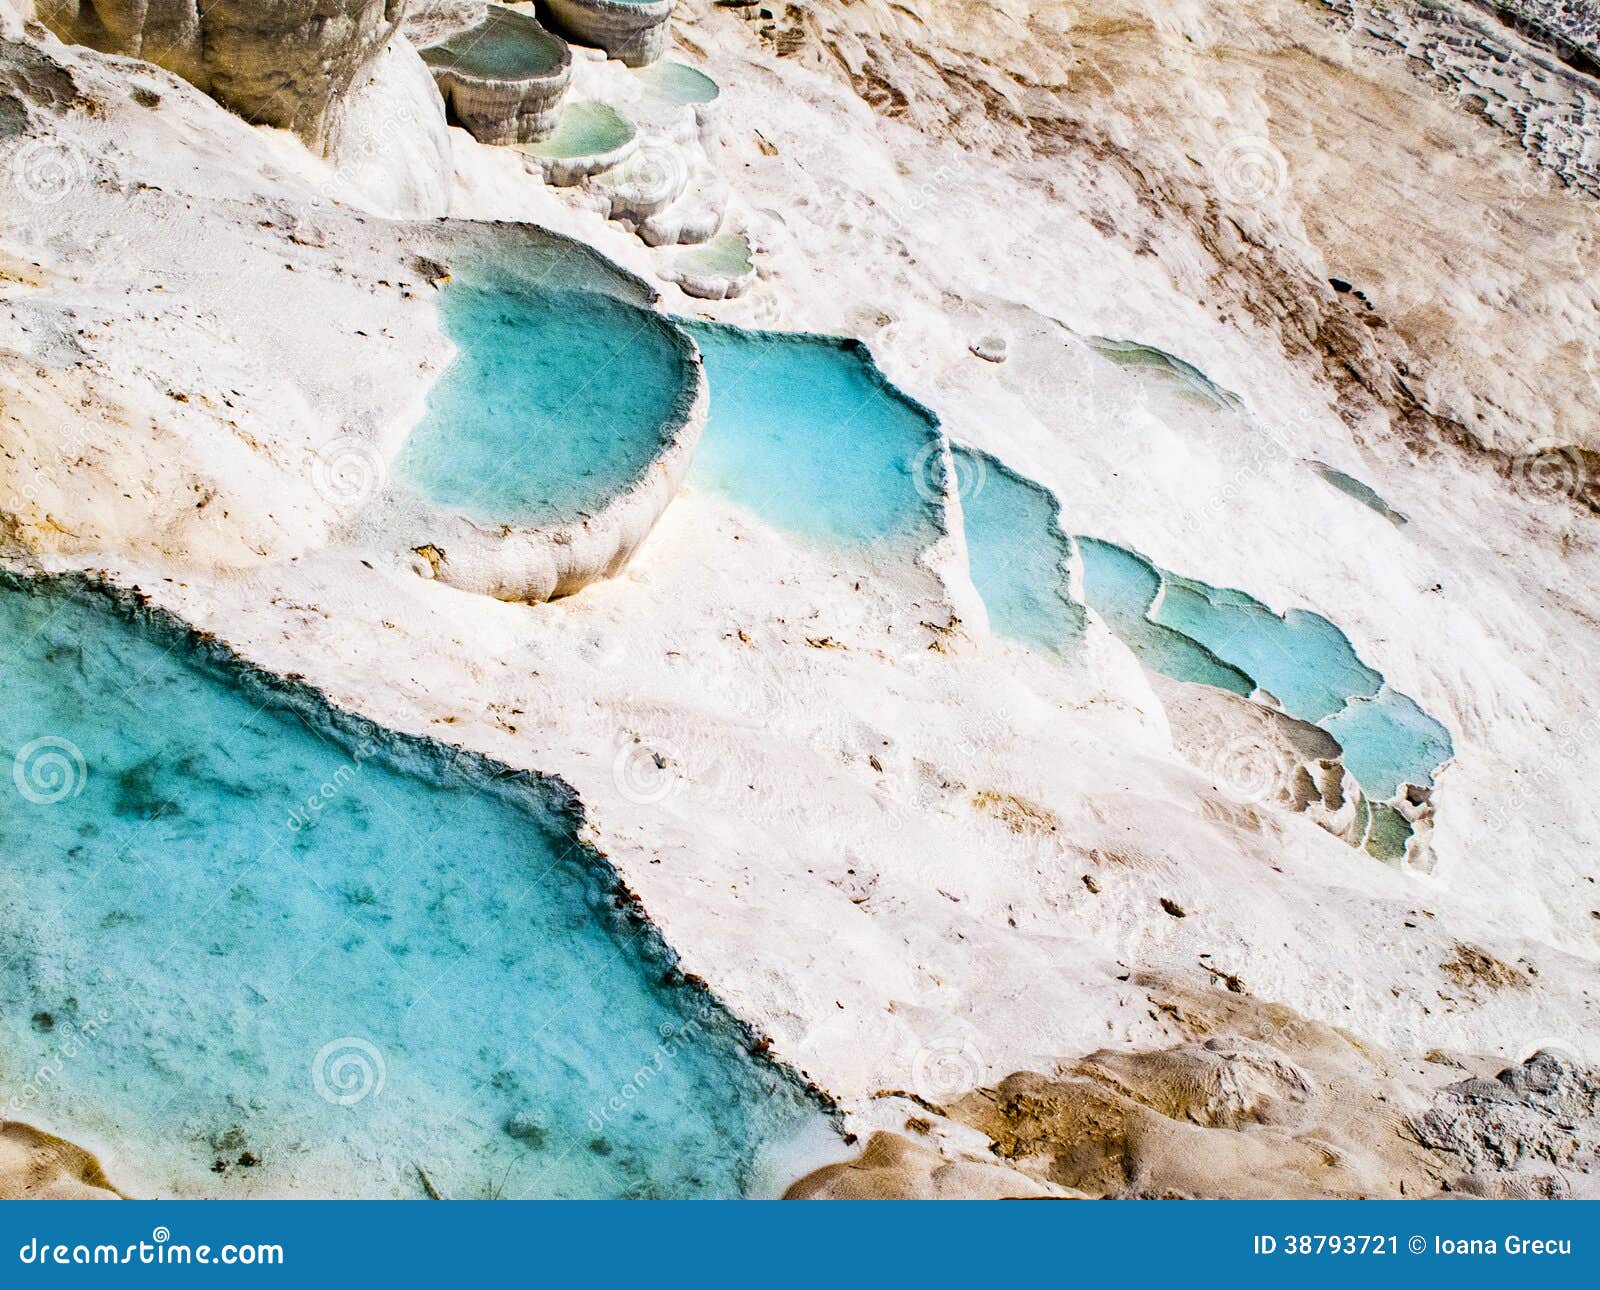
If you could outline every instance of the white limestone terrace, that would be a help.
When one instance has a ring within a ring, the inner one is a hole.
[[[572,54],[568,44],[544,29],[532,15],[491,3],[481,21],[421,50],[454,119],[485,144],[511,144],[543,138],[556,129],[560,107],[571,76]]]
[[[546,0],[552,18],[562,32],[578,43],[599,47],[631,67],[645,66],[662,56],[669,43],[669,23],[677,0]]]
[[[0,247],[5,541],[53,567],[100,567],[275,671],[298,673],[366,717],[567,778],[586,803],[591,830],[690,969],[834,1095],[858,1131],[905,1124],[900,1088],[938,1099],[1095,1050],[1160,1049],[1182,1036],[1140,973],[1236,982],[1397,1055],[1388,1073],[1431,1088],[1455,1082],[1476,1053],[1518,1062],[1537,1046],[1597,1056],[1595,850],[1600,811],[1583,773],[1600,719],[1590,684],[1600,653],[1589,604],[1600,569],[1579,478],[1600,403],[1582,345],[1595,313],[1594,206],[1402,65],[1349,47],[1308,5],[1252,0],[1227,9],[1165,0],[911,7],[821,2],[767,30],[707,3],[682,6],[677,38],[722,88],[716,141],[761,268],[746,296],[702,307],[669,285],[662,303],[734,322],[854,335],[960,438],[1039,479],[1091,531],[1189,574],[1337,620],[1362,655],[1456,734],[1428,876],[1385,868],[1298,816],[1241,811],[1179,753],[1161,702],[1129,653],[1093,620],[1070,667],[987,638],[952,544],[941,578],[912,586],[779,533],[689,481],[622,575],[545,606],[513,605],[416,577],[394,553],[332,542],[339,508],[282,479],[300,445],[403,434],[446,361],[429,290],[373,231],[396,208],[287,136],[245,126],[167,75],[86,55],[7,53],[7,167]],[[668,255],[459,130],[450,132],[449,214],[546,223],[655,281]],[[1238,394],[1244,419],[1203,407],[1092,352],[1097,335],[1159,347]],[[1311,458],[1360,479],[1409,519],[1401,528],[1324,482]],[[296,277],[296,312],[246,311],[235,296],[279,300],[276,274]],[[928,1150],[955,1159],[982,1146],[939,1124]],[[39,199],[39,157],[66,162],[60,200]],[[974,358],[972,345],[998,335],[1005,362]],[[1474,977],[1463,945],[1506,969]]]

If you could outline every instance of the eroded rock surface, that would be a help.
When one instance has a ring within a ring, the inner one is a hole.
[[[191,0],[37,0],[36,15],[64,39],[103,51],[146,59],[180,75],[249,121],[292,129],[313,143],[321,143],[330,108],[396,32],[407,4],[402,0]]]
[[[1023,1195],[1029,1180],[1060,1195],[1135,1198],[1396,1198],[1451,1194],[1518,1196],[1593,1194],[1596,1182],[1598,1073],[1546,1051],[1491,1078],[1472,1078],[1429,1092],[1443,1066],[1408,1065],[1338,1029],[1240,993],[1200,990],[1169,975],[1140,975],[1154,1008],[1187,1037],[1168,1049],[1096,1052],[1049,1073],[1021,1071],[906,1121],[921,1141],[885,1132],[874,1137],[858,1160],[820,1169],[790,1189],[791,1198],[899,1198],[937,1194],[941,1168],[987,1195]],[[989,1142],[987,1158],[930,1115],[978,1130]]]

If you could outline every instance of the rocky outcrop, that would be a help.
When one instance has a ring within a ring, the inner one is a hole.
[[[1590,1195],[1594,1189],[1600,1091],[1592,1068],[1544,1051],[1493,1079],[1473,1078],[1430,1092],[1427,1068],[1454,1061],[1438,1053],[1411,1067],[1336,1028],[1250,996],[1235,978],[1225,991],[1200,989],[1169,973],[1139,973],[1135,979],[1181,1040],[1159,1050],[1101,1050],[1046,1073],[1024,1070],[940,1105],[918,1097],[920,1113],[905,1122],[928,1146],[891,1134],[876,1134],[858,1160],[820,1168],[790,1188],[790,1198],[906,1198],[936,1194],[941,1167],[988,1195],[1025,1195],[1029,1183],[1063,1194],[1107,1198],[1414,1198],[1451,1194],[1494,1196]],[[965,1135],[973,1128],[988,1143],[987,1161]]]
[[[482,23],[486,17],[488,5],[485,0],[412,0],[402,25],[402,34],[418,48],[439,43],[454,34]]]
[[[118,1199],[122,1195],[107,1178],[97,1158],[79,1146],[21,1122],[9,1121],[0,1125],[0,1200],[36,1199],[51,1200],[93,1199]]]
[[[533,141],[548,136],[558,124],[558,110],[571,76],[571,52],[564,42],[549,33],[532,16],[491,4],[482,22],[424,50],[423,58],[431,69],[454,119],[482,143],[505,144]]]
[[[1582,1066],[1570,1055],[1546,1047],[1519,1064],[1505,1068],[1493,1078],[1470,1078],[1443,1090],[1435,1104],[1412,1125],[1420,1141],[1435,1149],[1456,1155],[1471,1182],[1471,1189],[1489,1195],[1510,1194],[1490,1181],[1501,1171],[1518,1170],[1535,1182],[1530,1195],[1566,1195],[1570,1192],[1563,1171],[1593,1174],[1600,1169],[1600,1072]]]
[[[35,14],[64,40],[108,52],[147,59],[183,77],[250,122],[292,129],[315,146],[322,146],[330,111],[363,69],[389,42],[404,15],[405,0],[212,0],[204,5],[198,0],[38,0]]]
[[[669,24],[675,0],[643,0],[639,4],[623,0],[549,0],[549,10],[559,30],[578,43],[600,47],[632,68],[655,62],[665,51],[670,37]]]

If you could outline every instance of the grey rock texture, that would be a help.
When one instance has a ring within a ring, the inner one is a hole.
[[[482,22],[421,51],[454,118],[480,142],[499,145],[538,140],[549,135],[556,127],[561,102],[571,76],[571,51],[563,41],[549,33],[530,15],[491,4]]]
[[[621,0],[548,0],[548,8],[557,29],[578,43],[600,47],[632,68],[655,62],[665,51],[669,38],[669,24],[675,0],[649,0],[639,3],[628,3]]]
[[[35,14],[62,39],[106,52],[144,58],[180,75],[247,120],[293,130],[315,146],[322,146],[329,111],[362,69],[390,41],[405,14],[405,0],[213,0],[203,5],[196,0],[41,0]]]
[[[413,0],[409,6],[401,28],[402,33],[411,43],[420,48],[441,42],[457,32],[479,25],[486,19],[488,6],[485,0]]]
[[[1470,1078],[1442,1090],[1433,1106],[1413,1124],[1418,1138],[1425,1146],[1457,1155],[1467,1172],[1462,1190],[1481,1192],[1480,1179],[1513,1169],[1547,1184],[1534,1194],[1568,1195],[1567,1171],[1593,1175],[1600,1160],[1600,1074],[1549,1048],[1540,1050],[1520,1065],[1503,1069],[1494,1079]]]

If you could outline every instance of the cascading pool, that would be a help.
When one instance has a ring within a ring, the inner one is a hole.
[[[692,350],[686,338],[664,317],[605,293],[506,280],[451,282],[439,294],[443,325],[459,352],[431,390],[425,418],[412,432],[398,461],[397,474],[428,499],[484,523],[538,526],[588,517],[642,476],[672,438],[694,393]]]
[[[860,343],[809,335],[751,332],[717,325],[685,323],[701,348],[710,387],[710,414],[689,479],[732,500],[777,527],[802,536],[838,545],[923,544],[938,535],[937,491],[943,480],[937,419],[885,381]]]
[[[730,1196],[779,1189],[787,1178],[764,1176],[767,1157],[828,1144],[832,1130],[813,1101],[780,1069],[749,1054],[736,1026],[705,992],[681,983],[656,935],[618,910],[606,864],[574,840],[571,812],[557,786],[428,741],[402,738],[334,712],[310,694],[248,671],[213,646],[206,652],[168,619],[123,613],[105,594],[71,584],[0,579],[0,766],[11,772],[0,786],[0,1086],[11,1099],[4,1113],[115,1151],[110,1167],[156,1191],[186,1195],[420,1196],[422,1170],[444,1196]]]
[[[1395,796],[1403,784],[1429,787],[1438,768],[1453,755],[1453,745],[1445,728],[1408,697],[1384,686],[1374,697],[1354,696],[1346,707],[1318,723],[1344,746],[1346,765],[1368,795],[1381,799]]]
[[[1072,596],[1070,581],[1071,539],[1058,528],[1056,504],[1050,494],[982,452],[955,446],[952,453],[961,504],[971,578],[988,612],[992,631],[1039,649],[1059,653],[1069,650],[1082,634],[1085,620],[1082,606]]]
[[[1081,536],[1076,540],[1084,565],[1085,600],[1148,668],[1178,680],[1210,685],[1247,697],[1256,688],[1250,676],[1181,632],[1151,621],[1148,610],[1162,590],[1161,572],[1141,557],[1119,546]]]
[[[454,70],[481,79],[512,82],[551,75],[559,70],[566,60],[561,40],[541,27],[531,16],[492,3],[478,25],[454,34],[441,43],[424,48],[420,55],[430,67]]]
[[[1068,568],[1074,542],[1083,563],[1084,599],[1150,670],[1246,696],[1265,690],[1293,717],[1324,726],[1344,747],[1345,764],[1370,799],[1377,854],[1401,854],[1411,825],[1381,802],[1396,796],[1404,783],[1425,787],[1453,749],[1446,729],[1409,699],[1390,691],[1333,624],[1314,612],[1292,610],[1281,617],[1252,596],[1172,574],[1126,548],[1091,537],[1070,538],[1062,531],[1055,497],[985,454],[959,445],[951,450],[961,500],[971,576],[998,634],[1053,653],[1068,650],[1083,626],[1083,607],[1072,599]],[[929,474],[942,437],[936,418],[883,380],[861,346],[820,337],[748,332],[720,325],[685,323],[701,347],[711,388],[711,414],[690,479],[735,500],[777,527],[827,541],[866,547],[908,533],[928,538],[942,473]],[[1190,380],[1182,362],[1140,346],[1114,350],[1125,361],[1155,362]]]
[[[1351,697],[1375,694],[1382,681],[1380,674],[1362,664],[1345,636],[1331,622],[1314,613],[1292,609],[1281,617],[1250,596],[1228,589],[1220,589],[1163,571],[1163,591],[1150,609],[1151,620],[1191,638],[1251,677],[1259,687],[1272,694],[1292,716],[1316,723],[1339,711]]]

